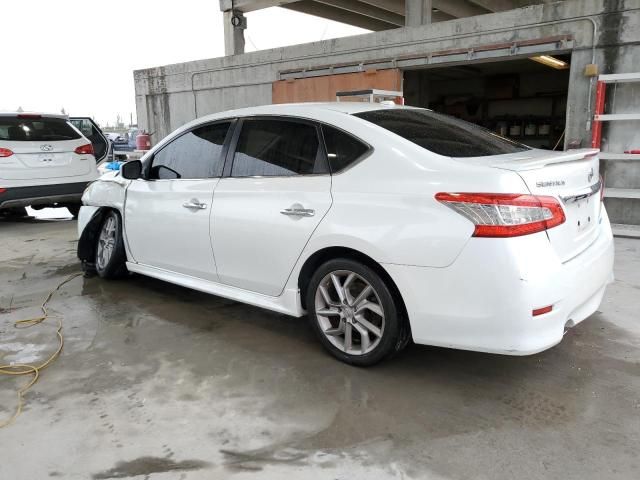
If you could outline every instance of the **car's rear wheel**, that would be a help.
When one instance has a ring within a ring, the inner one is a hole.
[[[126,255],[122,236],[121,219],[119,214],[114,211],[109,211],[104,217],[98,237],[95,253],[95,269],[98,275],[103,278],[117,278],[127,274],[126,263]]]
[[[405,333],[402,322],[404,321],[392,292],[381,276],[368,266],[350,259],[335,259],[327,262],[320,266],[311,279],[307,292],[306,303],[312,325],[324,347],[337,358],[347,363],[362,366],[372,365],[397,352],[407,343],[401,338]]]

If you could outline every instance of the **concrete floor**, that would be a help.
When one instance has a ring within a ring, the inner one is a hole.
[[[412,346],[400,357],[367,370],[342,365],[324,353],[305,322],[138,276],[122,281],[76,278],[51,301],[51,312],[64,316],[65,351],[27,394],[25,410],[14,424],[0,431],[0,479],[104,479],[111,478],[186,479],[355,479],[414,478],[445,479],[640,479],[640,240],[617,239],[616,281],[607,292],[601,311],[569,332],[559,346],[537,356],[518,358]],[[75,221],[26,220],[18,222],[0,221],[0,362],[37,362],[55,348],[54,321],[26,330],[13,329],[12,320],[33,314],[46,293],[79,267],[75,254]],[[0,420],[8,417],[16,406],[15,391],[25,380],[0,376]]]

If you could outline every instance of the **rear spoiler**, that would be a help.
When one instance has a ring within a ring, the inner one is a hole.
[[[492,167],[499,168],[506,168],[510,170],[520,171],[527,170],[538,169],[543,167],[549,165],[574,161],[578,161],[597,156],[601,150],[592,148],[571,150],[564,152],[549,152],[549,156],[541,156],[536,158],[532,158],[527,160],[521,159],[493,164]]]

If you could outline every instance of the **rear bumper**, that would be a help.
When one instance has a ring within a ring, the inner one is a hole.
[[[603,208],[599,235],[592,245],[574,259],[564,263],[559,260],[544,232],[515,238],[503,239],[472,238],[452,265],[445,268],[429,268],[393,265],[384,265],[400,289],[409,314],[413,337],[416,343],[511,355],[527,355],[542,351],[560,342],[566,329],[575,325],[594,313],[600,304],[607,284],[613,280],[614,245],[608,218]],[[551,312],[533,317],[532,310],[553,305]]]
[[[81,197],[89,182],[85,181],[83,182],[67,183],[44,185],[18,187],[9,187],[2,193],[0,193],[0,208],[6,208],[21,207],[37,205],[48,205],[68,203],[81,203]]]

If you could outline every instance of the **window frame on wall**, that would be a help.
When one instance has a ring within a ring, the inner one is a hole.
[[[261,178],[265,179],[274,178],[297,178],[315,176],[330,176],[331,172],[329,164],[323,136],[320,123],[316,120],[299,117],[284,115],[253,115],[238,118],[234,126],[234,130],[228,151],[226,157],[223,174],[224,178],[244,179]],[[239,176],[233,176],[232,171],[238,144],[244,125],[253,121],[277,121],[282,122],[297,123],[314,127],[318,144],[317,161],[321,171],[314,173],[296,173],[289,175],[261,175]]]
[[[173,137],[149,158],[144,167],[145,179],[151,181],[167,181],[184,180],[188,181],[205,180],[216,178],[220,178],[223,176],[230,144],[235,132],[235,127],[237,122],[237,118],[224,118],[214,120],[196,125]],[[151,171],[158,155],[164,150],[186,135],[191,134],[195,131],[207,127],[217,126],[223,124],[228,124],[226,135],[220,153],[219,160],[220,166],[217,174],[211,174],[205,177],[187,178],[180,177],[178,178],[150,178]]]

